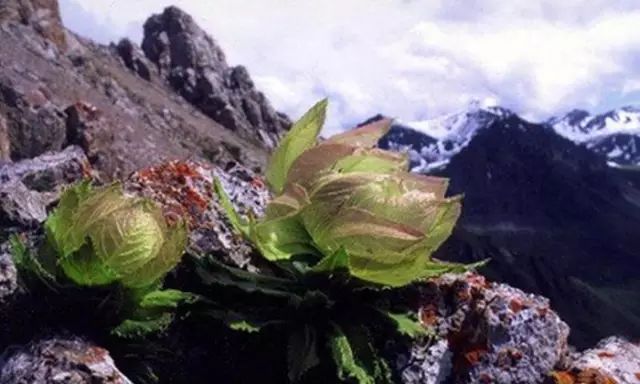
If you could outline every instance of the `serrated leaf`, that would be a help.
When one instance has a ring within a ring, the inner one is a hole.
[[[373,378],[376,384],[393,384],[391,371],[385,359],[380,357],[372,342],[373,336],[369,330],[365,325],[351,324],[347,324],[343,330],[349,341],[356,361]]]
[[[250,272],[228,266],[223,263],[218,261],[211,257],[207,257],[202,260],[198,260],[198,266],[195,271],[205,285],[213,285],[238,289],[247,293],[260,293],[271,296],[277,297],[296,298],[295,287],[291,281],[284,279]]]
[[[294,124],[271,156],[266,172],[266,180],[273,192],[279,194],[285,187],[287,175],[292,164],[303,152],[315,145],[319,133],[324,123],[326,115],[326,110],[328,103],[328,99],[324,99],[312,107],[303,117]]]
[[[398,332],[403,335],[414,339],[420,337],[429,335],[431,332],[426,328],[416,319],[411,314],[407,313],[394,313],[383,311],[383,312],[395,325]]]
[[[299,381],[306,372],[320,364],[320,360],[317,353],[317,347],[316,343],[317,337],[317,331],[309,325],[305,325],[302,327],[294,330],[290,333],[288,347],[288,373],[289,381],[293,383]]]
[[[243,235],[248,239],[249,237],[249,225],[240,216],[236,211],[234,206],[224,188],[220,180],[216,177],[213,182],[214,191],[219,200],[220,204],[233,228],[239,233]]]
[[[156,317],[146,319],[136,320],[128,319],[123,322],[112,330],[111,333],[116,336],[127,339],[143,338],[149,335],[164,332],[171,324],[173,320],[173,315],[170,313],[162,313]]]
[[[167,289],[165,290],[156,290],[149,293],[145,294],[139,304],[140,308],[146,309],[169,308],[177,308],[180,303],[191,303],[197,300],[197,296],[191,293],[173,289]]]
[[[360,384],[376,384],[374,379],[356,360],[348,338],[337,325],[334,325],[329,340],[329,349],[336,365],[338,378],[341,380],[352,380]]]

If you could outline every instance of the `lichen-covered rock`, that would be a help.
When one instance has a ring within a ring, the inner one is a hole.
[[[17,351],[7,358],[5,362],[0,362],[0,384],[133,384],[117,368],[108,351],[77,338],[63,339],[52,338],[34,343]]]
[[[9,253],[8,244],[6,243],[0,243],[0,311],[4,310],[3,306],[16,291],[18,286],[17,281],[17,272],[15,266]]]
[[[260,259],[256,258],[250,245],[233,231],[227,220],[226,216],[213,192],[213,179],[219,178],[239,213],[244,214],[253,213],[261,215],[266,204],[269,194],[260,178],[248,169],[238,164],[231,163],[226,169],[194,161],[173,161],[135,172],[125,183],[126,191],[151,198],[162,205],[168,218],[179,216],[187,216],[190,228],[189,247],[195,252],[203,254],[213,254],[237,266],[254,270],[258,269]]]
[[[553,372],[548,382],[558,384],[590,383],[601,384],[635,384],[640,383],[640,344],[631,342],[625,339],[617,337],[611,337],[600,341],[595,347],[575,355],[566,370]]]
[[[227,63],[224,53],[215,41],[198,26],[190,16],[178,8],[172,6],[165,9],[163,13],[149,18],[144,25],[144,37],[142,48],[147,56],[157,67],[160,73],[178,93],[208,116],[225,127],[238,133],[246,139],[253,140],[257,139],[268,148],[274,147],[280,137],[290,127],[290,122],[286,116],[275,111],[262,93],[257,90],[246,69],[242,66],[230,67]]]
[[[482,276],[471,274],[460,276],[447,275],[432,281],[423,288],[420,306],[420,319],[426,325],[435,328],[438,341],[430,345],[414,345],[408,356],[401,357],[398,365],[405,383],[441,383],[446,379],[458,383],[540,383],[566,355],[569,328],[550,308],[548,300],[542,297],[525,293],[508,285],[486,282]]]

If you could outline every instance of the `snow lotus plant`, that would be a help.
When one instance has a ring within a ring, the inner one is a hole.
[[[346,269],[353,277],[384,286],[400,287],[422,278],[436,276],[449,271],[461,270],[461,265],[432,261],[430,256],[450,234],[460,213],[460,196],[445,198],[448,180],[409,173],[407,155],[373,148],[390,127],[392,121],[385,119],[330,138],[317,144],[317,138],[325,117],[326,101],[322,101],[315,106],[293,127],[272,156],[267,172],[267,181],[275,197],[268,205],[264,217],[246,223],[226,204],[233,223],[260,251],[265,258],[275,262],[289,260],[299,255],[314,255],[318,262],[311,268],[317,272],[329,272],[338,268]]]
[[[34,273],[50,286],[59,288],[64,286],[87,287],[114,287],[122,293],[122,316],[127,319],[114,331],[122,335],[142,333],[167,325],[171,318],[170,310],[180,302],[190,299],[190,295],[177,291],[160,289],[164,276],[177,265],[183,254],[187,240],[187,228],[183,220],[169,226],[160,209],[152,200],[125,196],[119,183],[94,189],[89,182],[82,182],[68,188],[62,195],[58,205],[45,222],[45,244],[37,256],[30,255],[14,238],[14,256],[21,269]]]
[[[202,293],[210,300],[209,314],[225,322],[234,329],[256,331],[269,326],[285,325],[289,332],[289,381],[301,380],[311,368],[326,365],[321,357],[330,354],[339,379],[362,384],[393,382],[391,372],[379,353],[379,346],[390,339],[389,333],[411,338],[424,337],[428,331],[415,319],[410,304],[398,298],[414,287],[412,283],[449,272],[462,272],[472,267],[433,260],[430,256],[450,234],[460,213],[460,196],[446,198],[447,180],[408,173],[408,156],[375,148],[378,141],[390,129],[391,121],[384,119],[319,142],[317,138],[324,122],[327,104],[326,100],[318,103],[294,125],[271,157],[265,176],[273,196],[262,217],[245,219],[236,213],[221,184],[216,181],[215,189],[231,223],[271,264],[276,276],[257,275],[225,266],[211,258],[200,261],[199,274],[209,290]],[[227,300],[221,292],[234,290],[233,300]]]

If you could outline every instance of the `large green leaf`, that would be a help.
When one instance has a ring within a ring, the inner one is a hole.
[[[252,239],[265,258],[270,261],[289,260],[293,255],[306,254],[316,254],[317,252],[313,246],[311,239],[297,215],[292,215],[264,221],[255,225],[252,232]]]
[[[266,172],[266,178],[269,185],[275,193],[281,193],[285,186],[287,175],[292,164],[303,152],[315,145],[317,137],[325,121],[328,100],[324,99],[316,104],[299,120],[295,123],[271,156]]]
[[[56,278],[55,270],[49,270],[41,263],[36,254],[32,253],[19,235],[13,234],[9,239],[9,251],[15,266],[22,279],[27,279],[34,277],[50,289],[56,290],[58,285]]]
[[[84,237],[80,236],[72,237],[70,235],[74,230],[76,224],[74,214],[81,201],[85,201],[92,192],[90,182],[85,181],[69,187],[62,193],[59,203],[56,208],[48,217],[44,224],[47,240],[50,244],[61,257],[64,257],[79,249],[85,241]]]
[[[81,248],[70,255],[59,260],[59,264],[64,272],[65,276],[78,285],[87,286],[96,286],[105,285],[113,283],[122,277],[118,272],[110,268],[108,264],[103,262],[98,258],[95,255],[91,241],[87,241]]]

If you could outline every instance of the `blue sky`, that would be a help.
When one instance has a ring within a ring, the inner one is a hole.
[[[430,118],[464,109],[472,100],[505,106],[532,120],[541,120],[577,107],[598,112],[622,105],[640,103],[640,1],[460,0],[172,0],[60,0],[62,15],[67,28],[105,44],[126,35],[139,43],[144,19],[168,5],[176,5],[193,15],[197,22],[215,38],[225,51],[229,62],[247,66],[258,87],[265,92],[276,108],[296,117],[316,100],[325,96],[331,97],[329,131],[337,130],[363,120],[375,113],[382,113],[408,121]]]

